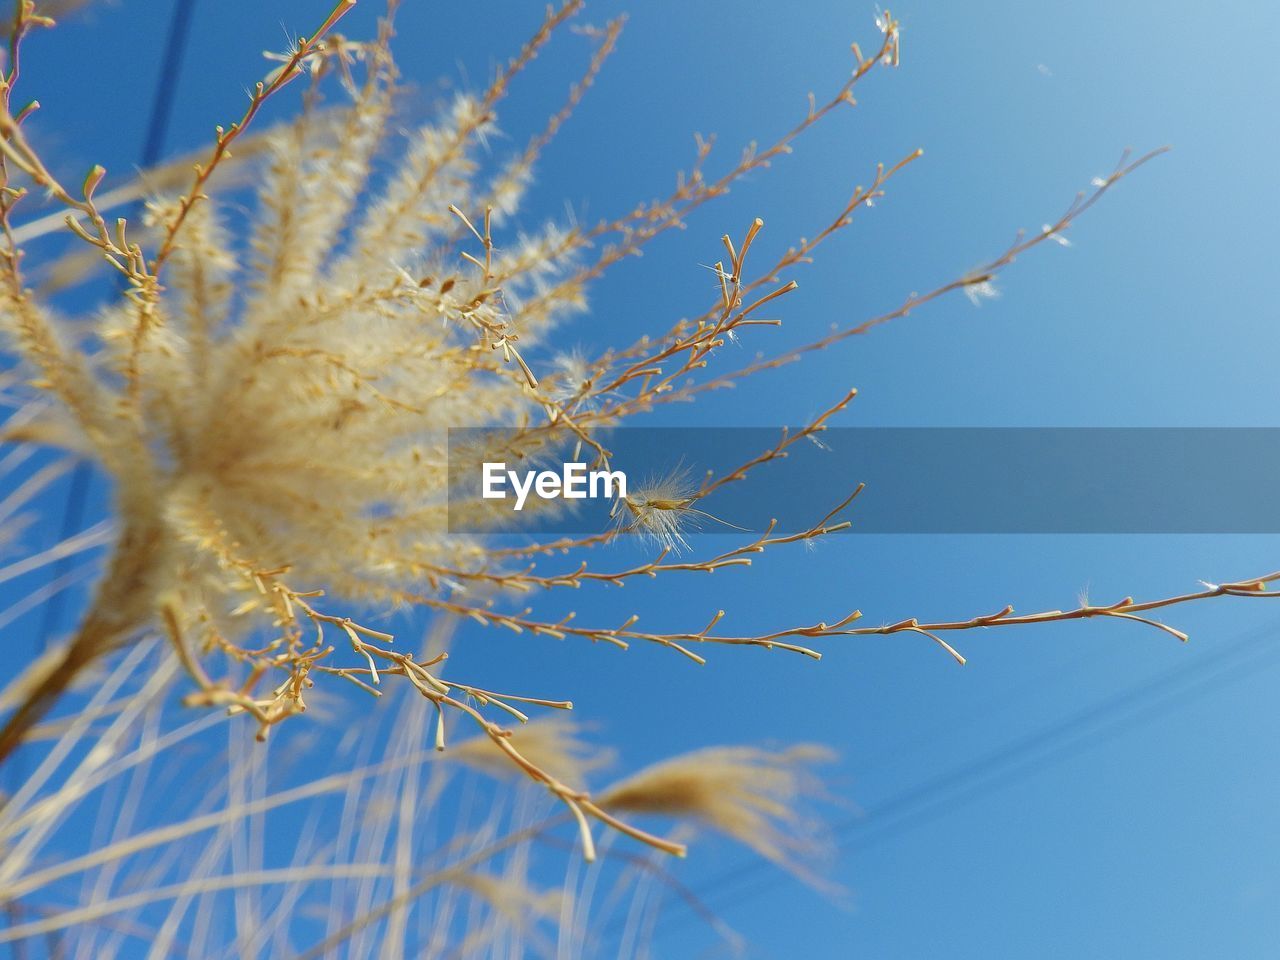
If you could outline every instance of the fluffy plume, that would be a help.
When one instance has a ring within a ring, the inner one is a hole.
[[[967,619],[857,626],[858,610],[753,635],[715,631],[723,610],[701,628],[649,633],[632,618],[597,626],[508,604],[505,594],[749,566],[757,552],[826,535],[851,496],[806,532],[783,536],[770,531],[714,558],[672,563],[706,494],[770,462],[849,404],[853,391],[771,450],[696,487],[671,477],[621,502],[616,529],[512,548],[449,532],[450,517],[484,519],[477,504],[451,495],[446,435],[454,426],[506,427],[523,458],[570,448],[605,467],[607,430],[629,419],[790,363],[960,291],[981,299],[1015,258],[1063,231],[1149,156],[1121,163],[1059,218],[970,273],[906,300],[895,310],[737,369],[709,372],[725,343],[781,321],[767,316],[797,284],[780,279],[866,210],[922,152],[877,167],[830,223],[758,270],[750,253],[765,223],[757,218],[714,253],[717,296],[688,317],[591,356],[553,363],[555,325],[584,306],[587,287],[734,185],[787,153],[806,130],[856,103],[852,90],[867,74],[898,62],[899,24],[881,12],[879,46],[867,56],[854,44],[852,71],[770,145],[750,148],[719,177],[705,172],[712,144],[706,139],[670,194],[592,225],[551,225],[524,235],[508,230],[543,148],[560,129],[614,46],[621,22],[588,33],[596,48],[580,81],[522,152],[485,163],[508,87],[582,5],[572,0],[554,9],[484,90],[460,94],[404,142],[390,124],[396,91],[390,15],[370,41],[344,39],[334,30],[355,0],[339,0],[325,20],[274,61],[239,120],[217,128],[216,142],[180,189],[167,179],[140,226],[103,213],[139,188],[101,190],[108,172],[96,166],[76,185],[62,183],[25,133],[34,109],[17,106],[15,57],[5,67],[0,104],[0,333],[21,364],[2,384],[15,413],[5,433],[92,458],[113,483],[115,538],[92,601],[67,645],[31,670],[0,733],[0,762],[14,750],[76,679],[150,631],[162,634],[191,683],[186,702],[252,718],[259,736],[306,710],[308,691],[320,680],[349,683],[380,697],[388,677],[410,685],[436,709],[438,745],[445,746],[445,716],[468,723],[517,769],[564,801],[591,850],[589,816],[672,853],[683,849],[621,822],[566,778],[587,772],[562,735],[514,737],[497,720],[572,707],[570,700],[504,693],[440,676],[440,658],[416,659],[353,615],[381,616],[405,605],[535,638],[654,644],[703,663],[702,649],[746,646],[820,657],[808,644],[836,635],[910,633],[943,642],[941,632],[1108,616],[1180,633],[1138,613],[1206,596],[1259,596],[1279,574],[1162,600],[1012,616],[1012,609]],[[701,757],[703,779],[679,777],[681,765],[652,771],[685,790],[684,808],[777,858],[786,850],[770,802],[798,784],[793,766],[764,753]],[[30,288],[23,242],[53,224],[65,225],[108,273],[119,296],[89,318],[64,318]],[[288,89],[302,92],[299,116],[259,140],[258,192],[242,238],[231,235],[229,213],[244,204],[216,174],[254,142],[247,133],[266,101]],[[586,562],[543,572],[537,565],[570,550],[602,547],[630,529],[647,533],[661,547],[657,559],[620,570]],[[24,0],[13,17],[12,49],[51,22]],[[36,196],[58,208],[18,225]],[[643,808],[643,778],[615,808]],[[748,771],[772,781],[753,793],[740,778]]]
[[[584,784],[592,772],[608,767],[614,762],[614,752],[586,740],[578,725],[565,716],[550,715],[521,726],[512,731],[510,738],[523,757],[565,782]],[[505,776],[516,773],[508,758],[489,738],[472,737],[450,748],[449,754],[454,760]]]
[[[821,850],[820,821],[805,811],[806,805],[824,794],[812,766],[832,759],[830,752],[821,747],[802,745],[779,751],[750,747],[714,747],[697,750],[651,766],[602,793],[600,803],[611,810],[660,815],[682,820],[695,820],[742,843],[769,860],[797,869]]]

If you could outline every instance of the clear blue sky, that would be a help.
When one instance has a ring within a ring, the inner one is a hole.
[[[1275,368],[1280,349],[1274,52],[1280,9],[1271,4],[916,2],[893,12],[903,21],[903,66],[859,86],[860,105],[802,139],[797,150],[596,288],[592,312],[563,332],[586,345],[628,341],[704,304],[717,238],[763,216],[768,251],[814,232],[879,162],[923,146],[925,155],[855,227],[826,246],[782,311],[788,326],[760,334],[762,348],[804,342],[829,326],[862,320],[999,252],[1019,227],[1039,229],[1128,146],[1175,148],[1114,191],[1071,232],[1072,248],[1045,245],[1004,275],[1001,298],[975,309],[961,296],[699,407],[667,411],[653,422],[765,426],[805,420],[851,384],[861,392],[841,424],[926,426],[1277,425]],[[455,658],[482,669],[489,686],[567,694],[634,765],[704,743],[817,740],[842,752],[835,784],[851,806],[834,875],[852,894],[841,907],[772,870],[737,870],[750,859],[713,843],[697,849],[680,873],[767,957],[1178,957],[1271,955],[1280,941],[1277,716],[1279,609],[1262,602],[1220,601],[1171,612],[1190,645],[1130,623],[1098,622],[958,637],[971,662],[962,670],[921,637],[826,640],[824,661],[721,650],[700,670],[659,650],[576,646],[463,628]],[[723,606],[733,627],[757,631],[861,608],[870,622],[1074,606],[1081,590],[1097,601],[1167,595],[1280,567],[1280,539],[1270,536],[863,536],[764,557],[750,574],[575,592],[572,606],[594,622],[654,608],[649,627],[681,629]],[[747,0],[733,4],[635,2],[616,58],[542,163],[530,223],[572,207],[595,217],[661,193],[692,152],[692,131],[717,132],[725,162],[749,139],[776,136],[803,110],[805,93],[836,88],[850,67],[848,41],[876,42],[873,4]],[[75,171],[95,161],[125,171],[139,155],[143,115],[121,115],[119,99],[148,102],[170,5],[124,0],[31,44],[25,81],[41,98],[50,145]],[[259,53],[322,19],[324,0],[198,0],[192,46],[179,83],[169,151],[192,149],[241,108],[243,86],[264,72]],[[478,85],[535,27],[540,3],[407,3],[400,17],[399,63],[428,106],[439,79]],[[583,41],[566,35],[521,83],[501,121],[517,143],[536,128],[584,57]],[[711,935],[672,907],[657,955],[693,957]],[[364,0],[344,29],[367,32],[379,4]],[[625,7],[598,0],[586,16],[601,22]]]

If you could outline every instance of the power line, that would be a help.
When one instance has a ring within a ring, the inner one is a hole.
[[[1017,782],[1079,754],[1098,744],[1111,740],[1133,727],[1207,694],[1218,688],[1249,676],[1264,662],[1275,659],[1276,651],[1272,649],[1254,649],[1254,656],[1236,662],[1186,689],[1170,693],[1122,719],[1081,732],[1052,748],[1046,753],[1004,770],[998,770],[971,790],[929,805],[913,815],[909,812],[860,842],[861,849],[904,832],[920,823],[933,819],[958,805],[990,792],[995,786]],[[853,836],[851,831],[841,841],[842,846],[852,844]]]
[[[177,82],[190,33],[190,27],[195,0],[176,0],[168,28],[161,65],[139,162],[144,169],[155,165],[160,158],[172,116]],[[73,536],[82,525],[93,473],[89,460],[80,459],[72,473],[63,507],[58,543]],[[51,596],[44,606],[41,625],[36,637],[40,650],[46,649],[61,623],[65,592],[59,591]],[[56,581],[66,574],[72,558],[62,558],[55,565],[51,578]],[[140,206],[135,203],[128,216],[135,216]]]
[[[1276,633],[1276,623],[1247,633],[1208,657],[1167,670],[1148,681],[1111,696],[958,767],[902,791],[870,809],[865,815],[845,820],[834,828],[838,846],[847,847],[857,841],[861,849],[883,842],[953,811],[957,806],[1026,779],[1155,716],[1199,698],[1228,683],[1253,675],[1260,663],[1275,659],[1278,651],[1262,642]],[[704,904],[713,910],[763,894],[776,885],[780,877],[767,875],[770,865],[756,859],[709,881]],[[696,919],[686,914],[666,919],[659,936]]]

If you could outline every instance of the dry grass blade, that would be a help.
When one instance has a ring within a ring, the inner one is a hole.
[[[1119,181],[1156,155],[1123,162],[1038,234],[1019,238],[990,262],[870,320],[734,371],[718,372],[727,344],[777,325],[797,285],[787,274],[885,194],[889,182],[922,157],[915,149],[856,187],[819,230],[757,272],[765,221],[754,217],[701,254],[715,266],[710,305],[595,357],[553,353],[555,326],[586,307],[586,289],[619,263],[792,150],[806,132],[854,105],[854,87],[900,60],[900,24],[884,12],[870,57],[854,44],[852,69],[763,148],[751,147],[717,176],[707,138],[671,193],[589,226],[555,223],[526,236],[510,230],[541,153],[585,96],[619,40],[620,19],[592,32],[592,56],[554,114],[506,162],[488,163],[502,107],[518,77],[582,8],[579,0],[549,8],[525,42],[476,95],[462,93],[397,144],[391,120],[395,81],[393,2],[367,42],[335,32],[355,0],[343,0],[284,52],[179,187],[163,169],[142,227],[105,214],[139,187],[109,185],[106,170],[94,166],[78,185],[60,180],[29,131],[37,114],[16,99],[25,37],[50,21],[26,0],[16,5],[0,92],[0,331],[21,365],[0,383],[15,410],[5,434],[92,458],[112,482],[114,521],[0,569],[1,581],[110,541],[112,551],[72,640],[5,694],[0,762],[13,754],[67,690],[115,653],[141,656],[145,636],[163,635],[173,656],[154,652],[156,676],[180,668],[188,677],[184,704],[248,718],[258,739],[308,711],[317,686],[354,687],[383,703],[390,687],[406,687],[419,699],[437,748],[477,765],[500,759],[562,804],[591,854],[594,821],[671,854],[685,848],[620,820],[614,811],[645,810],[644,778],[606,804],[581,789],[592,763],[565,724],[520,729],[534,713],[570,710],[569,697],[503,692],[444,676],[445,655],[417,656],[372,623],[402,606],[541,639],[576,638],[625,650],[634,641],[661,646],[699,665],[712,645],[821,656],[818,641],[855,635],[915,633],[963,661],[943,635],[960,630],[1112,616],[1183,635],[1144,613],[1193,599],[1264,596],[1275,575],[1160,601],[945,622],[855,626],[859,613],[731,634],[718,627],[726,612],[709,605],[706,620],[674,630],[637,629],[638,614],[599,627],[509,604],[506,589],[526,594],[691,572],[746,571],[758,552],[831,534],[858,490],[806,530],[782,534],[775,526],[707,559],[679,559],[712,491],[748,480],[843,412],[855,393],[845,388],[823,413],[734,469],[693,484],[666,479],[623,499],[616,529],[510,549],[450,529],[452,516],[479,514],[479,500],[454,488],[447,439],[451,427],[508,427],[510,448],[532,463],[571,447],[607,466],[606,430],[673,400],[685,400],[827,349],[952,293],[986,294],[1001,271],[1047,239],[1057,240]],[[679,763],[649,772],[694,815],[778,858],[784,848],[777,797],[799,786],[794,757],[720,752],[701,756],[703,780]],[[26,243],[54,222],[44,215],[16,224],[38,191],[119,292],[107,307],[85,320],[68,320],[31,288]],[[544,574],[523,561],[571,550],[602,549],[630,530],[656,539],[655,559],[620,569],[575,558],[576,567]],[[226,215],[243,202],[227,172],[233,148],[262,181],[248,217]],[[0,518],[34,503],[62,466],[35,473],[0,503]],[[278,129],[259,131],[264,106],[288,89],[300,93],[302,112]],[[40,842],[27,839],[5,877],[18,885]],[[417,891],[401,851],[393,903]],[[176,886],[175,916],[184,912],[190,888]],[[468,742],[453,730],[459,719],[481,736]],[[231,810],[266,812],[249,798]],[[82,736],[76,721],[52,729]],[[262,146],[262,167],[243,159]],[[136,715],[121,707],[110,726]]]

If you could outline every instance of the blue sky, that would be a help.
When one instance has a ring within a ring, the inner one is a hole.
[[[781,311],[787,325],[742,349],[776,349],[876,314],[999,253],[1019,227],[1039,229],[1126,148],[1175,147],[1114,191],[1071,232],[1072,248],[1046,245],[1019,261],[980,309],[959,296],[739,390],[656,415],[652,423],[763,426],[804,421],[854,385],[861,391],[841,425],[964,426],[1276,426],[1274,372],[1280,344],[1273,61],[1280,9],[1258,1],[1221,7],[1145,2],[1055,4],[921,0],[901,9],[904,64],[858,87],[859,105],[804,137],[795,151],[611,275],[561,341],[597,345],[627,341],[704,305],[718,237],[764,217],[761,258],[816,230],[875,168],[921,146],[926,153],[855,226],[825,246]],[[826,640],[823,662],[726,649],[700,669],[656,650],[617,651],[462,629],[456,659],[483,668],[488,685],[567,694],[634,765],[705,743],[814,740],[842,752],[834,783],[849,805],[834,877],[851,892],[842,906],[767,868],[730,880],[750,858],[715,844],[697,849],[680,873],[767,957],[1265,956],[1280,938],[1276,753],[1277,614],[1267,603],[1223,600],[1170,612],[1190,645],[1127,622],[1093,622],[958,637],[971,663],[962,669],[921,637]],[[681,629],[722,607],[744,632],[835,617],[856,606],[873,622],[1074,606],[1083,590],[1095,601],[1163,596],[1280,567],[1276,536],[910,536],[835,537],[817,550],[766,555],[748,575],[634,585],[615,593],[576,591],[571,606],[593,622],[651,609],[648,627]],[[529,223],[573,209],[600,217],[662,192],[692,152],[692,132],[717,133],[724,164],[750,139],[776,136],[804,110],[804,94],[836,88],[850,70],[849,41],[876,42],[872,4],[664,2],[635,3],[616,57],[541,165]],[[41,98],[46,145],[76,171],[95,161],[124,172],[137,160],[145,111],[121,115],[119,100],[149,100],[170,5],[122,0],[31,44],[24,83]],[[241,108],[243,86],[264,72],[260,53],[323,18],[322,1],[197,0],[192,45],[178,84],[168,151],[193,149]],[[478,85],[535,27],[541,4],[404,4],[396,49],[425,111],[441,85]],[[500,120],[517,144],[539,125],[585,57],[584,41],[567,35],[536,63]],[[694,956],[710,936],[672,907],[657,955]],[[378,3],[366,0],[343,26],[353,36],[369,31]],[[585,16],[601,22],[625,6],[595,1]]]

